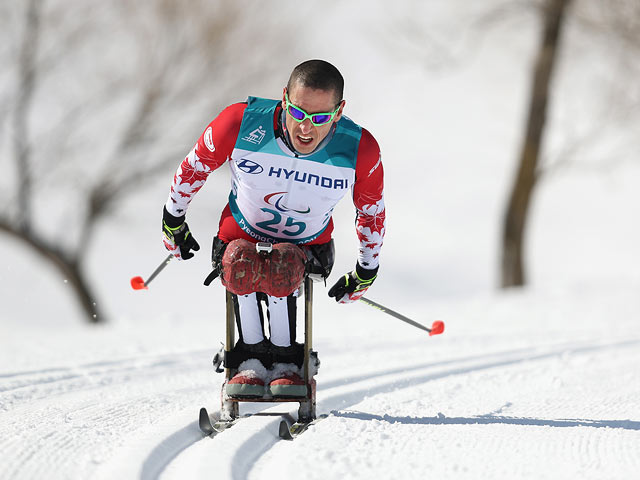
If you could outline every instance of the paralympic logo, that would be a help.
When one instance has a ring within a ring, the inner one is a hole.
[[[237,168],[246,173],[251,174],[259,174],[264,171],[263,167],[259,164],[251,160],[246,159],[242,159],[241,161],[237,163]]]
[[[277,192],[268,195],[264,197],[264,201],[270,205],[274,206],[278,211],[285,213],[290,211],[295,212],[301,214],[305,214],[310,213],[311,209],[309,206],[306,210],[298,210],[289,208],[283,204],[283,196],[289,192]]]

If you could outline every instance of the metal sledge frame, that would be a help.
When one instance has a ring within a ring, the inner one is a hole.
[[[315,379],[311,377],[310,366],[310,356],[312,348],[312,317],[313,283],[310,277],[306,275],[304,279],[305,317],[304,352],[303,370],[305,383],[307,387],[307,394],[302,397],[274,397],[266,396],[262,398],[233,398],[226,396],[225,391],[227,382],[237,373],[236,369],[225,368],[225,381],[222,386],[221,399],[221,418],[225,420],[232,420],[240,416],[239,407],[239,402],[271,402],[275,403],[286,402],[299,402],[298,417],[298,423],[308,423],[316,419],[316,384]],[[226,290],[226,336],[225,351],[228,352],[232,350],[235,344],[236,325],[232,294]]]

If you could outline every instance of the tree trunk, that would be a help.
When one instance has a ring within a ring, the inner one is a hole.
[[[107,318],[100,311],[95,302],[95,297],[84,274],[83,274],[77,261],[70,259],[61,252],[48,245],[42,240],[29,233],[17,230],[7,223],[0,221],[0,232],[3,232],[27,245],[37,253],[50,264],[56,268],[63,278],[73,289],[73,293],[80,306],[85,314],[88,321],[92,323],[104,322]],[[24,287],[29,288],[29,284]]]
[[[526,279],[523,258],[523,244],[528,211],[536,179],[536,173],[544,132],[552,73],[557,56],[565,8],[570,0],[547,0],[544,11],[544,31],[535,64],[525,137],[521,151],[518,170],[512,190],[503,225],[502,262],[502,288],[525,285]]]

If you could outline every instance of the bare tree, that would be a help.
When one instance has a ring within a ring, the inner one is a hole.
[[[519,286],[525,284],[525,274],[523,260],[523,246],[527,216],[536,180],[536,170],[538,166],[543,138],[550,94],[552,75],[560,46],[561,33],[565,15],[565,10],[570,0],[548,0],[544,8],[544,28],[534,67],[533,78],[530,95],[526,130],[521,150],[519,164],[506,212],[503,226],[502,249],[502,287]]]
[[[501,280],[502,287],[523,286],[526,282],[525,262],[523,253],[528,214],[535,189],[542,176],[568,163],[578,152],[582,154],[596,143],[604,130],[611,127],[618,132],[628,130],[628,123],[637,121],[640,89],[637,82],[629,82],[629,78],[637,78],[638,66],[637,58],[640,51],[640,4],[634,0],[615,0],[611,2],[603,2],[588,0],[574,0],[570,14],[566,14],[571,0],[546,0],[542,15],[544,26],[542,37],[534,66],[527,121],[517,170],[503,221]],[[552,87],[552,73],[557,62],[563,25],[569,20],[590,39],[592,46],[602,46],[608,43],[614,47],[608,50],[616,53],[617,58],[610,62],[617,67],[610,74],[610,84],[599,89],[596,95],[602,97],[601,110],[591,121],[589,127],[579,134],[566,135],[560,150],[543,162],[542,150]],[[610,158],[605,161],[610,166],[616,162]]]
[[[159,173],[166,173],[169,164],[174,167],[187,150],[187,142],[192,142],[196,130],[201,127],[205,114],[186,116],[184,112],[215,110],[226,102],[229,92],[245,87],[249,80],[270,70],[254,59],[241,78],[228,75],[224,66],[231,54],[230,45],[238,40],[232,37],[241,20],[239,7],[222,2],[214,5],[204,1],[166,0],[155,2],[115,2],[92,18],[91,8],[78,1],[75,13],[81,19],[72,25],[64,13],[70,6],[40,0],[29,0],[23,12],[24,22],[16,58],[15,92],[9,111],[15,179],[13,191],[2,190],[3,203],[8,206],[0,215],[0,231],[28,246],[59,273],[71,287],[88,320],[94,323],[107,320],[84,268],[96,228],[130,193],[153,181]],[[72,101],[64,104],[64,113],[45,128],[37,123],[38,113],[44,111],[37,99],[56,97],[50,79],[67,66],[64,78],[77,78],[76,69],[88,62],[69,57],[87,58],[96,81],[77,92]],[[103,148],[82,149],[86,142],[80,132],[115,104],[121,105],[117,124],[101,128],[100,140],[110,139]],[[36,201],[54,177],[56,192],[65,191],[59,221],[53,221],[49,212],[38,211]],[[87,44],[106,51],[115,40],[119,58],[104,63],[93,61]],[[204,77],[215,83],[217,95],[196,95]],[[115,25],[128,25],[114,34],[103,33]],[[92,22],[102,23],[103,35],[92,33],[98,29]],[[40,168],[38,162],[47,159],[46,168]],[[122,40],[123,31],[131,37]]]
[[[33,99],[37,86],[38,76],[37,61],[40,38],[43,6],[42,0],[29,0],[25,12],[25,23],[19,47],[17,67],[17,89],[12,121],[15,170],[17,174],[16,193],[14,202],[17,207],[7,214],[0,215],[0,231],[13,237],[29,246],[48,262],[55,266],[70,283],[90,320],[94,321],[98,319],[98,313],[93,300],[93,295],[78,265],[78,261],[38,234],[34,227],[32,198],[34,183],[33,153],[30,141],[30,126],[28,117],[33,107]]]

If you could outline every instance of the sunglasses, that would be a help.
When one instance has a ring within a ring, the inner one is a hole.
[[[285,93],[286,106],[288,114],[295,120],[302,123],[305,119],[309,118],[311,122],[314,126],[321,126],[331,122],[337,113],[340,107],[340,103],[333,112],[319,113],[310,114],[299,107],[296,106],[289,101],[288,93]]]

